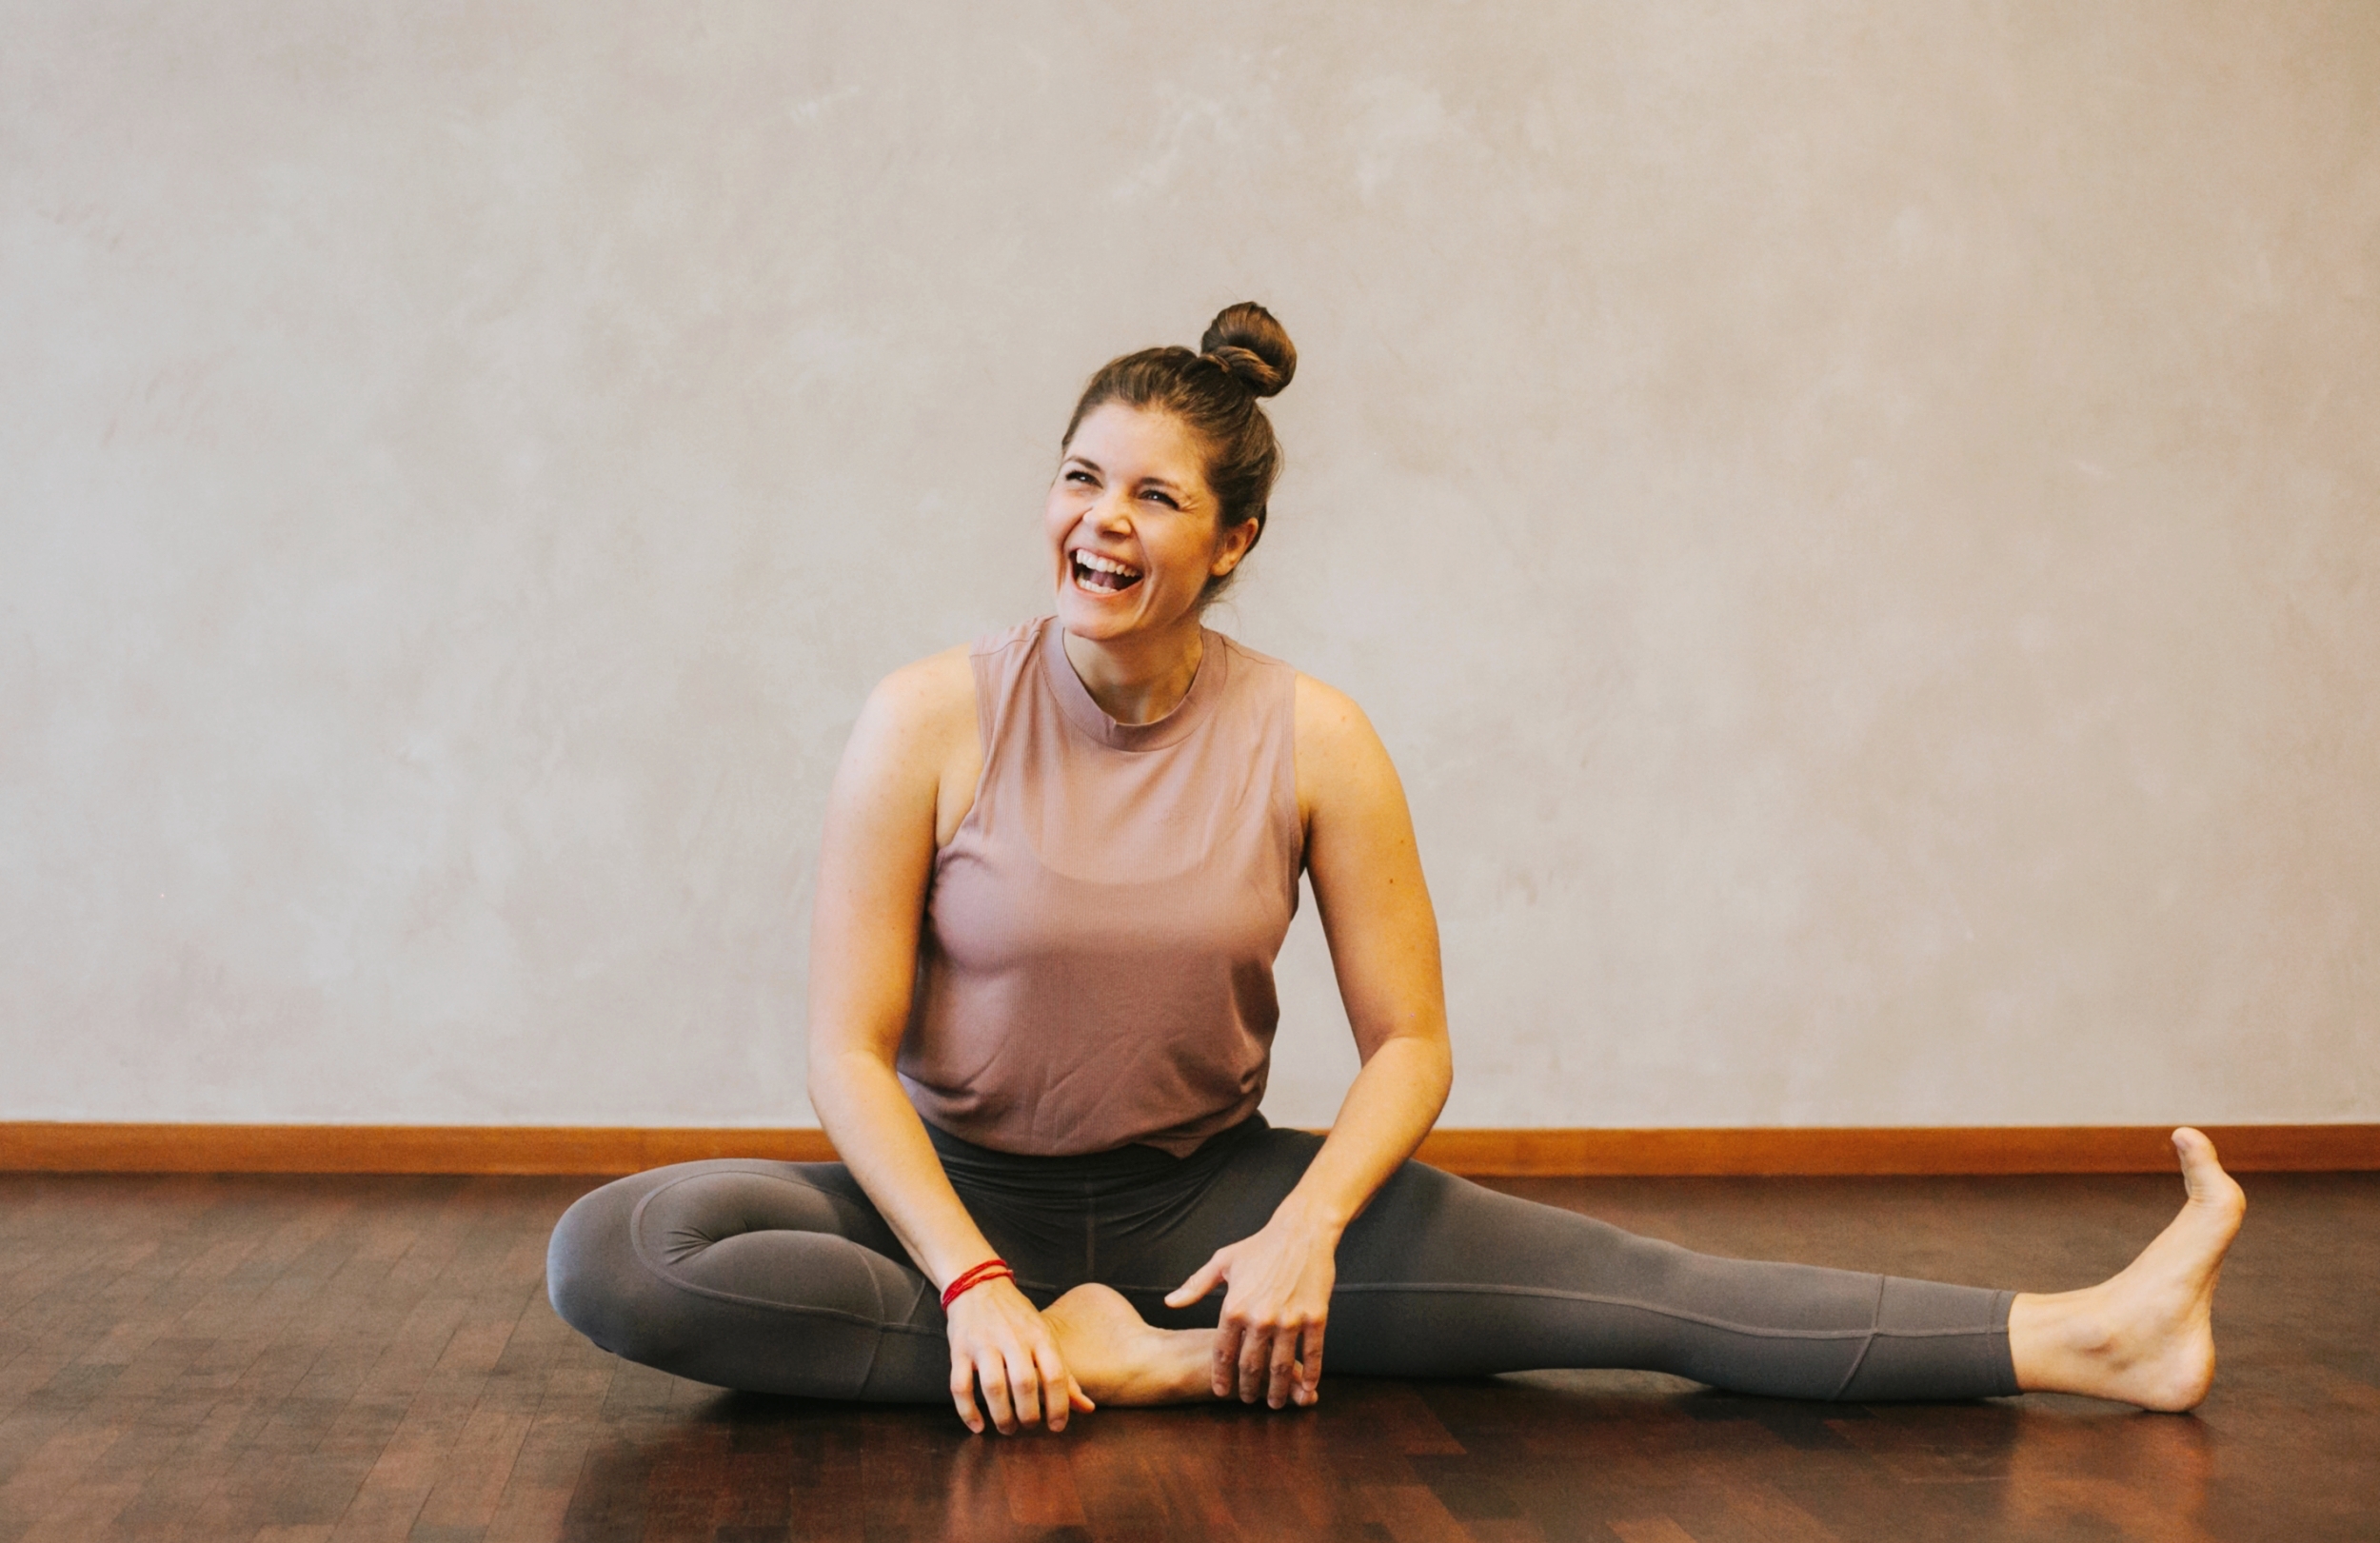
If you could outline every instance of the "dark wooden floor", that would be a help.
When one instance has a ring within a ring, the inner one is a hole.
[[[2077,1399],[2037,1396],[1960,1407],[1839,1407],[1724,1397],[1655,1375],[1573,1373],[1446,1384],[1328,1380],[1318,1411],[1276,1414],[1235,1408],[1098,1414],[1060,1438],[970,1438],[947,1413],[809,1404],[724,1394],[615,1361],[558,1324],[540,1288],[545,1229],[585,1182],[563,1179],[0,1177],[0,1543],[36,1540],[627,1539],[1164,1538],[1594,1539],[1676,1543],[1760,1539],[2374,1538],[2380,1522],[2380,1175],[2251,1177],[2251,1216],[2217,1307],[2225,1362],[2215,1395],[2196,1416],[2152,1416]],[[2179,1196],[2172,1180],[2100,1177],[1968,1180],[1516,1181],[1514,1190],[1706,1249],[2054,1290],[2106,1275],[2161,1225]]]

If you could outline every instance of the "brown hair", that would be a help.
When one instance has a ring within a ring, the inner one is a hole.
[[[1204,446],[1206,483],[1219,504],[1219,529],[1231,529],[1253,519],[1260,540],[1269,495],[1281,466],[1281,453],[1271,425],[1258,402],[1281,390],[1295,374],[1297,352],[1281,325],[1261,305],[1241,302],[1220,312],[1206,329],[1198,351],[1179,346],[1151,347],[1112,360],[1091,377],[1071,417],[1061,445],[1070,444],[1084,418],[1109,402],[1167,413],[1180,421]],[[1200,599],[1214,601],[1239,570],[1209,580]]]

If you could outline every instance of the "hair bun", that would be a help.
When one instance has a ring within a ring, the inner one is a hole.
[[[1297,352],[1284,328],[1263,306],[1249,301],[1226,307],[1213,319],[1200,340],[1200,353],[1213,358],[1256,397],[1271,397],[1286,387],[1295,374]]]

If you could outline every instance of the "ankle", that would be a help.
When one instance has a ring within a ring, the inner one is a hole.
[[[2105,1310],[2104,1286],[2055,1294],[2019,1294],[2012,1304],[2008,1326],[2011,1356],[2019,1387],[2026,1392],[2077,1391],[2078,1385],[2093,1380],[2096,1370],[2116,1357],[2122,1337],[2114,1316]]]

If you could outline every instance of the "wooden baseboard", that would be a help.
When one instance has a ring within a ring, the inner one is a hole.
[[[0,1122],[0,1171],[537,1175],[622,1175],[676,1162],[724,1157],[757,1157],[795,1161],[834,1160],[834,1149],[819,1129],[183,1124]]]
[[[619,1175],[684,1160],[731,1156],[831,1161],[834,1149],[816,1129],[135,1124],[0,1121],[0,1172]],[[2119,1127],[1614,1129],[1446,1129],[1432,1133],[1418,1155],[1434,1165],[1475,1177],[1997,1175],[2160,1172],[2173,1166],[2166,1126]],[[2380,1170],[2380,1124],[2207,1126],[2228,1166],[2237,1172]]]
[[[1881,1176],[2018,1175],[2166,1172],[2176,1164],[2168,1126],[2008,1127],[1439,1130],[1426,1138],[1419,1156],[1439,1167],[1475,1177]],[[2380,1124],[2204,1126],[2228,1168],[2237,1173],[2380,1170]]]

